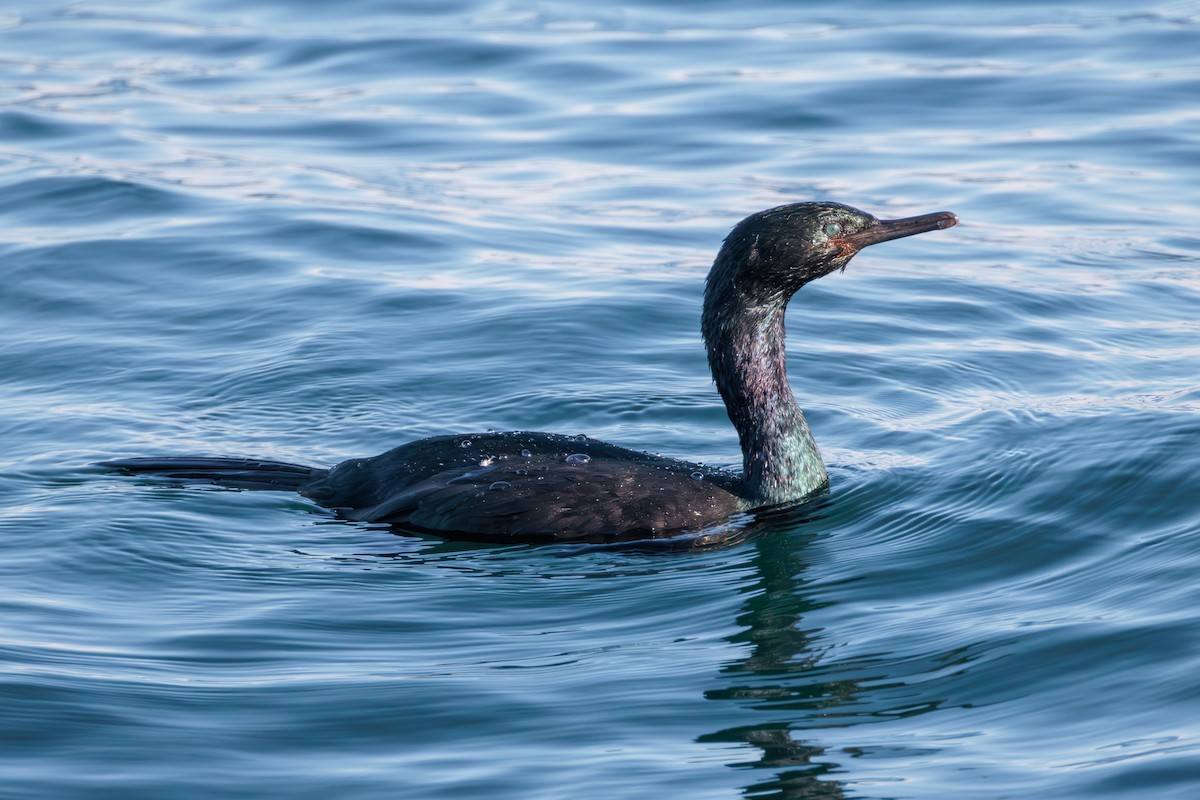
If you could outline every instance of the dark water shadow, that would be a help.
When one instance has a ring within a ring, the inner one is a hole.
[[[802,556],[809,538],[794,525],[790,532],[780,531],[754,539],[756,581],[745,588],[746,599],[736,620],[740,630],[727,640],[750,648],[747,656],[722,668],[716,686],[704,693],[706,700],[734,704],[759,717],[780,701],[793,707],[784,716],[727,728],[697,738],[702,743],[748,744],[759,750],[758,758],[728,763],[734,770],[773,771],[773,776],[756,780],[743,788],[743,796],[760,800],[829,800],[846,797],[845,786],[829,777],[839,770],[820,744],[796,736],[792,719],[798,694],[811,693],[807,699],[815,705],[837,705],[838,699],[859,690],[852,680],[840,688],[823,682],[815,685],[797,678],[816,666],[821,655],[802,626],[804,614],[826,605],[805,594],[802,575],[807,565]],[[792,521],[803,523],[815,520],[811,513]]]

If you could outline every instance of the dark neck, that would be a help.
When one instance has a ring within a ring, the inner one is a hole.
[[[788,297],[777,294],[750,294],[714,273],[709,277],[703,317],[703,331],[713,376],[731,420],[738,433],[743,454],[743,481],[745,498],[757,506],[797,501],[823,488],[829,480],[815,442],[791,390],[786,373],[784,318]]]

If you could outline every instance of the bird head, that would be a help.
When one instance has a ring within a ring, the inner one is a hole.
[[[828,202],[804,202],[785,205],[752,214],[736,225],[724,242],[710,277],[719,276],[754,294],[782,295],[785,299],[806,283],[845,267],[860,250],[873,244],[955,226],[958,220],[952,212],[940,212],[898,219],[880,219],[850,206]]]

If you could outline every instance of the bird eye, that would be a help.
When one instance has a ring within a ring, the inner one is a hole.
[[[829,237],[834,237],[839,235],[842,231],[842,225],[836,222],[830,222],[825,225],[823,229],[824,233]]]

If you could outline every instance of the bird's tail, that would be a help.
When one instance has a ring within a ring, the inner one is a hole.
[[[326,473],[325,469],[268,460],[244,458],[177,457],[152,458],[121,459],[99,462],[96,466],[132,473],[149,473],[172,479],[203,482],[244,489],[294,491]]]

